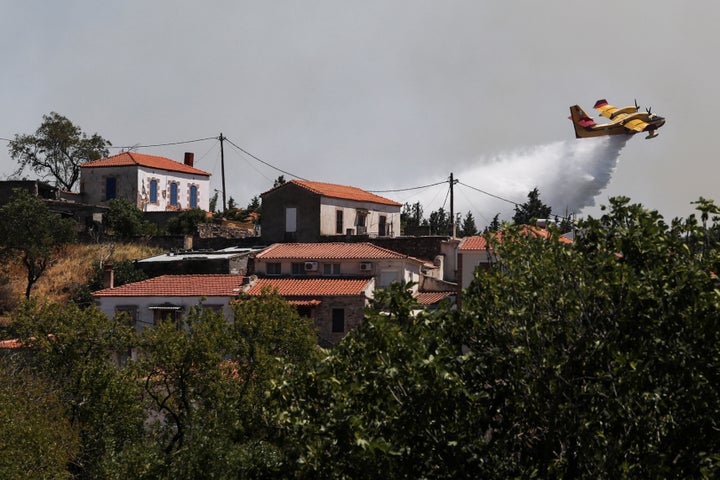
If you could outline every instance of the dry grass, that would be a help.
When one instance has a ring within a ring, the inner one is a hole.
[[[33,288],[31,296],[44,301],[66,301],[76,286],[86,284],[92,272],[93,265],[101,261],[110,263],[128,259],[132,260],[145,258],[161,253],[160,249],[134,244],[107,243],[103,244],[79,245],[74,244],[65,246],[54,255],[48,268]],[[8,294],[15,298],[20,299],[24,297],[26,285],[26,271],[19,258],[5,266],[10,283],[6,287]]]

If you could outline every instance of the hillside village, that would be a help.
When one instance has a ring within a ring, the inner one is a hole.
[[[178,319],[199,303],[222,311],[229,319],[230,305],[241,294],[258,295],[267,290],[276,291],[316,325],[320,345],[330,346],[336,343],[351,329],[359,325],[376,289],[385,289],[394,281],[408,284],[420,308],[434,308],[443,300],[459,306],[460,291],[469,285],[475,267],[490,260],[477,254],[488,250],[481,237],[455,238],[444,236],[405,236],[401,230],[400,217],[402,204],[355,187],[315,181],[291,180],[262,193],[262,224],[239,235],[228,233],[228,228],[213,232],[201,223],[194,234],[183,239],[182,248],[175,247],[158,256],[133,259],[149,279],[120,286],[115,286],[112,265],[107,265],[105,288],[92,293],[95,304],[109,317],[125,311],[140,330],[169,317]],[[80,191],[76,194],[60,191],[40,181],[1,182],[2,198],[7,199],[14,188],[25,188],[44,199],[52,210],[74,218],[87,229],[102,229],[103,217],[111,200],[122,198],[134,204],[152,221],[165,223],[173,216],[187,209],[209,210],[210,174],[194,167],[193,153],[186,153],[182,162],[132,151],[81,164]]]
[[[266,290],[277,291],[303,315],[314,320],[320,345],[330,346],[336,343],[351,329],[361,324],[365,308],[372,302],[374,291],[396,282],[408,283],[420,309],[433,309],[442,301],[459,306],[460,292],[469,285],[475,268],[490,261],[483,237],[454,238],[450,236],[403,236],[400,220],[402,204],[356,187],[316,181],[289,180],[261,194],[262,222],[238,236],[229,234],[227,228],[213,232],[203,224],[191,235],[162,255],[133,259],[149,279],[116,287],[111,265],[107,265],[105,288],[92,293],[95,304],[110,318],[120,311],[128,313],[139,330],[155,325],[168,316],[178,319],[199,303],[230,315],[230,304],[242,294],[257,295]],[[210,174],[194,167],[194,154],[186,153],[182,163],[163,157],[132,152],[123,153],[82,164],[79,193],[62,192],[40,181],[3,182],[0,186],[3,198],[8,198],[13,188],[24,188],[44,199],[52,210],[74,218],[87,229],[101,230],[110,200],[121,198],[131,202],[151,221],[164,223],[184,210],[195,209],[209,211]]]
[[[79,193],[66,193],[41,181],[0,181],[0,207],[7,218],[18,219],[15,197],[70,219],[83,241],[63,249],[62,269],[77,273],[84,285],[54,287],[65,293],[64,301],[46,301],[47,287],[28,282],[28,302],[17,301],[0,336],[0,414],[10,419],[0,430],[11,455],[0,454],[0,472],[11,479],[50,476],[88,478],[465,478],[582,477],[711,478],[720,465],[702,452],[718,452],[717,415],[718,302],[717,257],[719,207],[701,198],[702,223],[691,217],[668,228],[660,215],[622,197],[613,199],[607,215],[580,223],[577,238],[562,237],[557,230],[522,224],[507,226],[489,235],[410,235],[402,230],[402,204],[352,186],[305,180],[282,181],[260,195],[254,215],[228,221],[210,209],[208,174],[194,167],[192,154],[180,162],[155,156],[126,152],[83,164]],[[119,201],[125,215],[143,218],[142,235],[128,235],[123,222],[110,221]],[[198,222],[182,235],[154,234],[190,212]],[[41,226],[25,219],[3,225],[3,236],[25,242],[7,227],[23,225],[28,238]],[[74,257],[84,247],[99,263]],[[131,237],[124,247],[104,240]],[[28,435],[41,454],[25,447]]]

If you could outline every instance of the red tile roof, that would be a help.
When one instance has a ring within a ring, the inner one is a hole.
[[[350,200],[364,202],[368,202],[401,207],[402,204],[386,198],[366,191],[356,187],[320,182],[301,180],[293,180],[280,185],[267,192],[263,193],[261,196],[277,189],[282,188],[289,184],[293,184],[309,191],[326,197]]]
[[[422,261],[394,251],[380,247],[368,242],[355,243],[337,242],[329,242],[327,243],[278,243],[272,245],[256,255],[256,259],[267,260],[295,259],[310,260],[369,260],[392,259],[401,259],[408,258],[423,264]]]
[[[458,250],[461,251],[486,250],[489,246],[485,236],[473,236],[467,237],[459,244]],[[527,226],[521,230],[521,234],[531,234],[537,237],[547,238],[551,235],[548,230]],[[558,241],[562,243],[572,243],[572,240],[562,236],[558,237]],[[502,242],[502,232],[499,232],[492,234],[498,242]]]
[[[250,295],[261,295],[263,288],[269,287],[277,290],[278,294],[282,296],[314,297],[321,296],[358,296],[363,294],[368,285],[371,280],[367,278],[355,278],[351,279],[331,278],[323,277],[325,278],[259,278],[254,285],[250,287],[246,293]]]
[[[422,305],[431,305],[435,304],[448,297],[455,294],[455,292],[418,292],[415,298],[418,303]]]
[[[240,293],[243,276],[228,274],[199,274],[197,275],[165,275],[138,282],[131,283],[117,287],[100,290],[93,293],[93,297],[178,297],[195,296],[218,297],[235,297]]]
[[[176,161],[163,157],[143,154],[135,152],[124,152],[113,156],[89,162],[81,165],[81,168],[97,168],[127,166],[140,166],[169,171],[185,173],[204,176],[210,176],[210,173],[206,172]]]

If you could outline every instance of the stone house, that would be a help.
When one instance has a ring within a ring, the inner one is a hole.
[[[364,317],[364,311],[372,296],[375,285],[373,277],[343,278],[273,278],[253,278],[244,289],[248,295],[260,295],[267,289],[274,290],[287,301],[296,306],[300,315],[312,318],[318,335],[318,343],[324,347],[332,346],[341,340],[347,332],[361,324]]]
[[[402,204],[355,187],[302,180],[293,180],[282,184],[262,194],[262,240],[268,243],[283,242],[313,242],[325,237],[340,235],[366,235],[372,237],[392,237],[400,235],[400,216]]]
[[[210,193],[210,174],[194,167],[194,154],[185,153],[184,164],[167,158],[133,152],[124,152],[113,156],[86,163],[81,166],[80,192],[83,202],[103,205],[115,198],[123,198],[133,203],[142,211],[149,212],[179,211],[184,209],[199,208],[207,211],[209,207]]]

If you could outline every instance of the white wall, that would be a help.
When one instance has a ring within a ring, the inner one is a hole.
[[[194,184],[198,186],[198,208],[209,210],[210,188],[210,177],[135,166],[83,168],[81,172],[81,190],[84,202],[95,204],[107,204],[105,188],[107,177],[116,177],[116,198],[123,198],[136,204],[143,211],[163,211],[177,209],[188,209],[190,185]],[[170,208],[170,185],[173,181],[178,183],[178,208]],[[153,177],[158,180],[158,188],[157,203],[150,203],[150,181]]]
[[[336,212],[339,210],[343,211],[343,235],[348,228],[356,229],[357,217],[357,209],[364,209],[368,211],[365,223],[367,233],[375,237],[378,233],[380,216],[386,216],[386,236],[400,236],[400,215],[401,207],[367,202],[360,202],[326,197],[322,197],[320,208],[320,235],[337,235],[336,226]]]
[[[198,188],[197,208],[209,211],[210,184],[209,177],[199,176],[178,172],[173,172],[143,167],[138,169],[138,190],[139,194],[137,198],[138,208],[147,211],[163,211],[177,209],[181,210],[190,208],[190,186],[195,184]],[[174,209],[170,204],[170,184],[174,182],[178,183],[178,205]],[[158,182],[157,203],[150,203],[150,181],[155,178]]]
[[[154,317],[154,311],[149,309],[149,307],[167,303],[174,305],[183,306],[181,315],[186,316],[192,307],[201,303],[206,306],[210,306],[221,305],[224,317],[229,321],[233,320],[230,304],[231,297],[207,297],[196,296],[192,297],[99,297],[95,298],[95,302],[102,312],[106,314],[109,318],[113,318],[118,309],[125,309],[129,307],[134,307],[136,312],[137,327],[138,331],[142,331],[142,329],[153,325]]]

